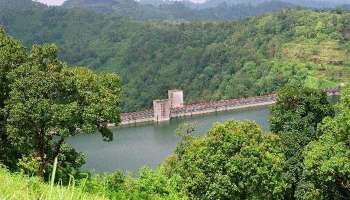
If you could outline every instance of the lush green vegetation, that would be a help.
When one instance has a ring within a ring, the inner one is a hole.
[[[112,13],[118,16],[126,16],[141,20],[173,20],[180,21],[184,20],[193,21],[224,21],[240,19],[265,13],[299,6],[315,9],[334,9],[338,7],[344,7],[350,3],[345,0],[210,0],[200,3],[194,3],[188,0],[181,1],[161,0],[142,0],[138,1],[130,0],[102,0],[98,1],[82,0],[67,0],[62,6],[66,8],[75,8],[92,10],[101,13]]]
[[[283,145],[284,146],[283,151],[286,158],[285,167],[287,170],[287,177],[291,184],[291,189],[289,194],[287,195],[289,199],[295,196],[296,189],[297,185],[300,185],[303,169],[303,151],[306,145],[317,138],[319,136],[317,130],[318,124],[321,123],[324,118],[328,116],[333,117],[334,115],[334,107],[328,102],[326,93],[319,93],[319,92],[309,88],[305,88],[300,85],[291,85],[279,90],[277,103],[273,107],[271,110],[270,125],[271,131],[280,137]]]
[[[285,158],[283,154],[281,142],[278,136],[271,134],[264,134],[259,126],[252,122],[240,122],[232,121],[221,124],[216,124],[208,133],[206,137],[196,138],[186,138],[185,143],[177,149],[176,159],[172,167],[176,174],[178,172],[183,179],[183,187],[191,199],[282,199],[289,186],[288,180],[284,173],[284,168]]]
[[[66,187],[60,186],[55,186],[51,188],[48,184],[46,184],[41,180],[37,177],[27,177],[23,175],[19,174],[11,173],[3,167],[0,167],[0,199],[16,200],[20,200],[24,199],[29,200],[66,200],[70,199],[81,200],[105,200],[109,199],[102,196],[85,192],[82,186],[76,186],[72,184]]]
[[[221,4],[206,7],[204,4],[202,9],[195,9],[192,7],[202,7],[202,5],[194,5],[189,2],[183,2],[177,1],[169,2],[153,2],[149,3],[145,2],[139,2],[132,0],[106,0],[100,1],[78,0],[68,0],[63,5],[64,8],[73,8],[90,10],[102,13],[110,13],[117,16],[126,16],[141,20],[155,20],[188,21],[221,21],[241,19],[249,16],[253,16],[264,13],[284,9],[282,8],[296,7],[293,5],[288,3],[277,1],[268,1],[254,5],[248,4],[239,4],[235,5],[225,4]]]
[[[109,140],[113,139],[105,124],[109,122],[118,122],[119,116],[118,110],[120,90],[118,76],[110,74],[96,74],[87,69],[69,68],[57,58],[56,49],[53,45],[33,46],[31,52],[27,53],[19,42],[11,38],[2,30],[0,35],[1,85],[1,163],[6,165],[13,173],[0,166],[0,198],[21,199],[198,199],[348,199],[350,195],[350,150],[349,135],[350,91],[349,87],[344,90],[336,115],[324,92],[299,85],[289,84],[279,90],[276,104],[272,107],[271,118],[271,129],[274,133],[264,133],[258,125],[252,122],[241,122],[233,121],[214,125],[206,136],[196,137],[191,135],[191,127],[184,126],[178,133],[183,137],[174,154],[155,170],[145,168],[141,169],[137,178],[118,171],[110,174],[99,174],[92,176],[88,173],[78,172],[84,161],[83,156],[64,142],[65,138],[81,132],[90,133],[98,130]],[[51,180],[50,186],[42,182]],[[55,182],[62,185],[54,186]]]
[[[346,88],[341,98],[341,103],[337,106],[339,114],[334,118],[327,117],[318,128],[318,132],[319,138],[309,143],[309,145],[305,148],[303,153],[304,159],[304,165],[302,177],[302,183],[298,187],[298,192],[296,196],[300,196],[306,199],[328,199],[332,198],[337,199],[346,199],[350,198],[350,139],[349,128],[350,106],[349,102],[350,89]]]
[[[180,88],[185,91],[187,102],[203,100],[223,99],[264,94],[274,91],[280,86],[294,80],[313,88],[335,87],[341,83],[348,83],[349,71],[350,25],[349,12],[318,12],[306,10],[286,10],[253,18],[238,22],[212,23],[195,22],[191,23],[155,22],[141,22],[106,14],[97,14],[89,11],[73,10],[35,6],[29,10],[25,7],[9,8],[4,7],[0,13],[0,23],[4,25],[10,34],[22,40],[26,46],[30,46],[34,43],[54,42],[58,44],[60,58],[72,65],[90,66],[96,70],[118,72],[121,76],[124,90],[122,111],[140,110],[151,106],[152,100],[164,97],[168,89]]]
[[[107,127],[108,123],[119,123],[120,85],[119,77],[114,74],[97,74],[86,68],[70,68],[57,58],[57,48],[53,45],[34,46],[30,52],[26,52],[21,43],[7,36],[3,29],[0,29],[0,92],[1,96],[0,103],[0,139],[1,153],[0,162],[7,165],[12,170],[19,168],[29,174],[35,174],[40,177],[48,179],[53,161],[57,156],[59,161],[58,176],[67,181],[69,174],[75,175],[84,161],[83,155],[77,152],[69,145],[65,143],[65,138],[82,133],[89,134],[98,131],[108,140],[112,139],[112,134]]]
[[[0,167],[0,199],[19,200],[25,199],[28,200],[59,200],[57,199],[64,200],[72,199],[77,200],[105,200],[109,199],[118,200],[130,199],[169,200],[184,200],[188,199],[184,194],[179,191],[180,178],[175,176],[170,178],[164,175],[164,169],[160,169],[155,171],[145,168],[141,170],[138,178],[134,178],[129,175],[126,175],[120,172],[115,172],[110,174],[98,175],[90,179],[80,179],[79,181],[71,179],[67,186],[59,184],[52,187],[37,177],[30,177],[20,173],[11,173],[3,167]]]
[[[280,2],[289,3],[295,5],[306,7],[317,8],[319,9],[334,8],[338,6],[342,6],[349,3],[347,0],[279,0]],[[200,5],[200,7],[214,7],[220,4],[221,4],[225,3],[229,5],[246,4],[250,4],[254,5],[271,1],[272,0],[209,0]],[[152,0],[155,1],[163,1],[161,0]],[[146,0],[141,0],[141,2],[144,1],[148,1]]]
[[[327,100],[327,95],[319,88],[332,87],[349,82],[350,52],[350,14],[339,10],[334,12],[317,12],[305,10],[288,10],[249,19],[241,22],[221,23],[187,23],[141,22],[112,15],[98,14],[87,11],[45,7],[39,4],[29,3],[30,9],[23,7],[19,4],[1,4],[0,20],[11,33],[23,39],[26,45],[55,41],[62,45],[60,55],[55,45],[43,44],[26,49],[22,43],[8,36],[2,28],[0,32],[0,199],[201,199],[329,199],[344,200],[350,198],[350,86],[344,87],[339,105],[333,106]],[[189,101],[229,98],[267,93],[278,90],[277,102],[271,109],[271,133],[265,133],[256,123],[231,121],[213,126],[205,136],[197,137],[191,135],[192,128],[185,126],[177,132],[183,139],[173,154],[155,170],[144,168],[135,176],[117,171],[109,174],[92,174],[80,172],[80,168],[84,162],[84,156],[65,142],[66,138],[78,134],[100,132],[106,141],[114,139],[107,127],[107,123],[118,123],[122,96],[125,110],[139,109],[148,106],[151,100],[161,96],[166,90],[175,87],[183,88],[189,96]],[[71,64],[90,65],[97,70],[117,71],[121,74],[125,92],[121,94],[121,82],[116,74],[96,73],[87,68],[71,67],[59,59],[59,55]]]

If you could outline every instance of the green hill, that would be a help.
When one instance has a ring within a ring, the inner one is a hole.
[[[151,106],[153,99],[165,97],[167,89],[180,88],[184,90],[187,102],[206,100],[223,99],[257,95],[273,92],[280,86],[292,80],[301,82],[313,87],[321,88],[337,86],[341,83],[347,83],[349,79],[350,22],[350,12],[321,12],[299,9],[285,10],[236,22],[143,22],[108,14],[97,14],[93,12],[81,10],[57,8],[37,7],[29,9],[0,9],[0,24],[4,25],[10,34],[22,40],[28,46],[34,43],[54,42],[59,46],[61,58],[70,64],[88,66],[100,71],[114,71],[119,73],[123,79],[124,93],[124,111],[139,110]]]
[[[193,5],[186,2],[176,1],[160,2],[157,4],[152,2],[151,4],[139,2],[132,0],[104,0],[100,1],[82,0],[67,0],[62,7],[72,9],[84,9],[94,11],[100,13],[109,13],[118,16],[125,16],[140,20],[155,20],[190,21],[216,21],[235,20],[264,13],[283,9],[284,8],[295,7],[292,4],[279,1],[267,1],[256,5],[246,4],[241,4],[233,5],[224,3],[209,7],[204,7],[200,9],[195,9]]]

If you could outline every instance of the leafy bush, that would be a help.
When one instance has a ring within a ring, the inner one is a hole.
[[[282,199],[286,191],[289,187],[289,183],[284,174],[284,164],[285,160],[280,140],[278,136],[271,134],[264,134],[259,126],[252,122],[241,122],[231,121],[221,124],[217,124],[209,131],[207,136],[196,138],[188,138],[186,144],[182,143],[181,147],[176,155],[176,160],[167,164],[172,167],[174,172],[182,177],[184,189],[191,199]]]

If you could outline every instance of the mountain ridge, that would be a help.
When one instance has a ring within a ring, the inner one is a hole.
[[[176,20],[195,21],[193,20],[202,21],[217,21],[241,19],[245,17],[253,16],[257,14],[261,14],[266,12],[270,12],[287,8],[293,7],[293,5],[288,3],[284,3],[277,1],[269,1],[255,6],[243,4],[237,5],[220,4],[215,7],[201,9],[197,9],[185,2],[172,2],[156,5],[158,6],[147,4],[142,4],[133,0],[105,0],[97,2],[90,0],[67,0],[62,6],[62,7],[71,9],[76,8],[92,10],[101,13],[113,13],[119,16],[126,16],[141,20]]]

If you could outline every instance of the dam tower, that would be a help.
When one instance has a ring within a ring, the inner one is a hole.
[[[169,121],[170,119],[170,101],[168,99],[165,99],[161,100],[154,100],[153,103],[154,117],[154,121],[157,122]]]
[[[183,91],[181,90],[169,90],[168,93],[168,99],[156,100],[153,101],[154,121],[157,122],[169,121],[171,118],[171,110],[175,108],[181,108],[184,106],[183,95]]]
[[[173,108],[182,108],[184,105],[183,95],[183,91],[181,90],[169,90],[168,93],[168,99],[170,102],[170,107]]]

